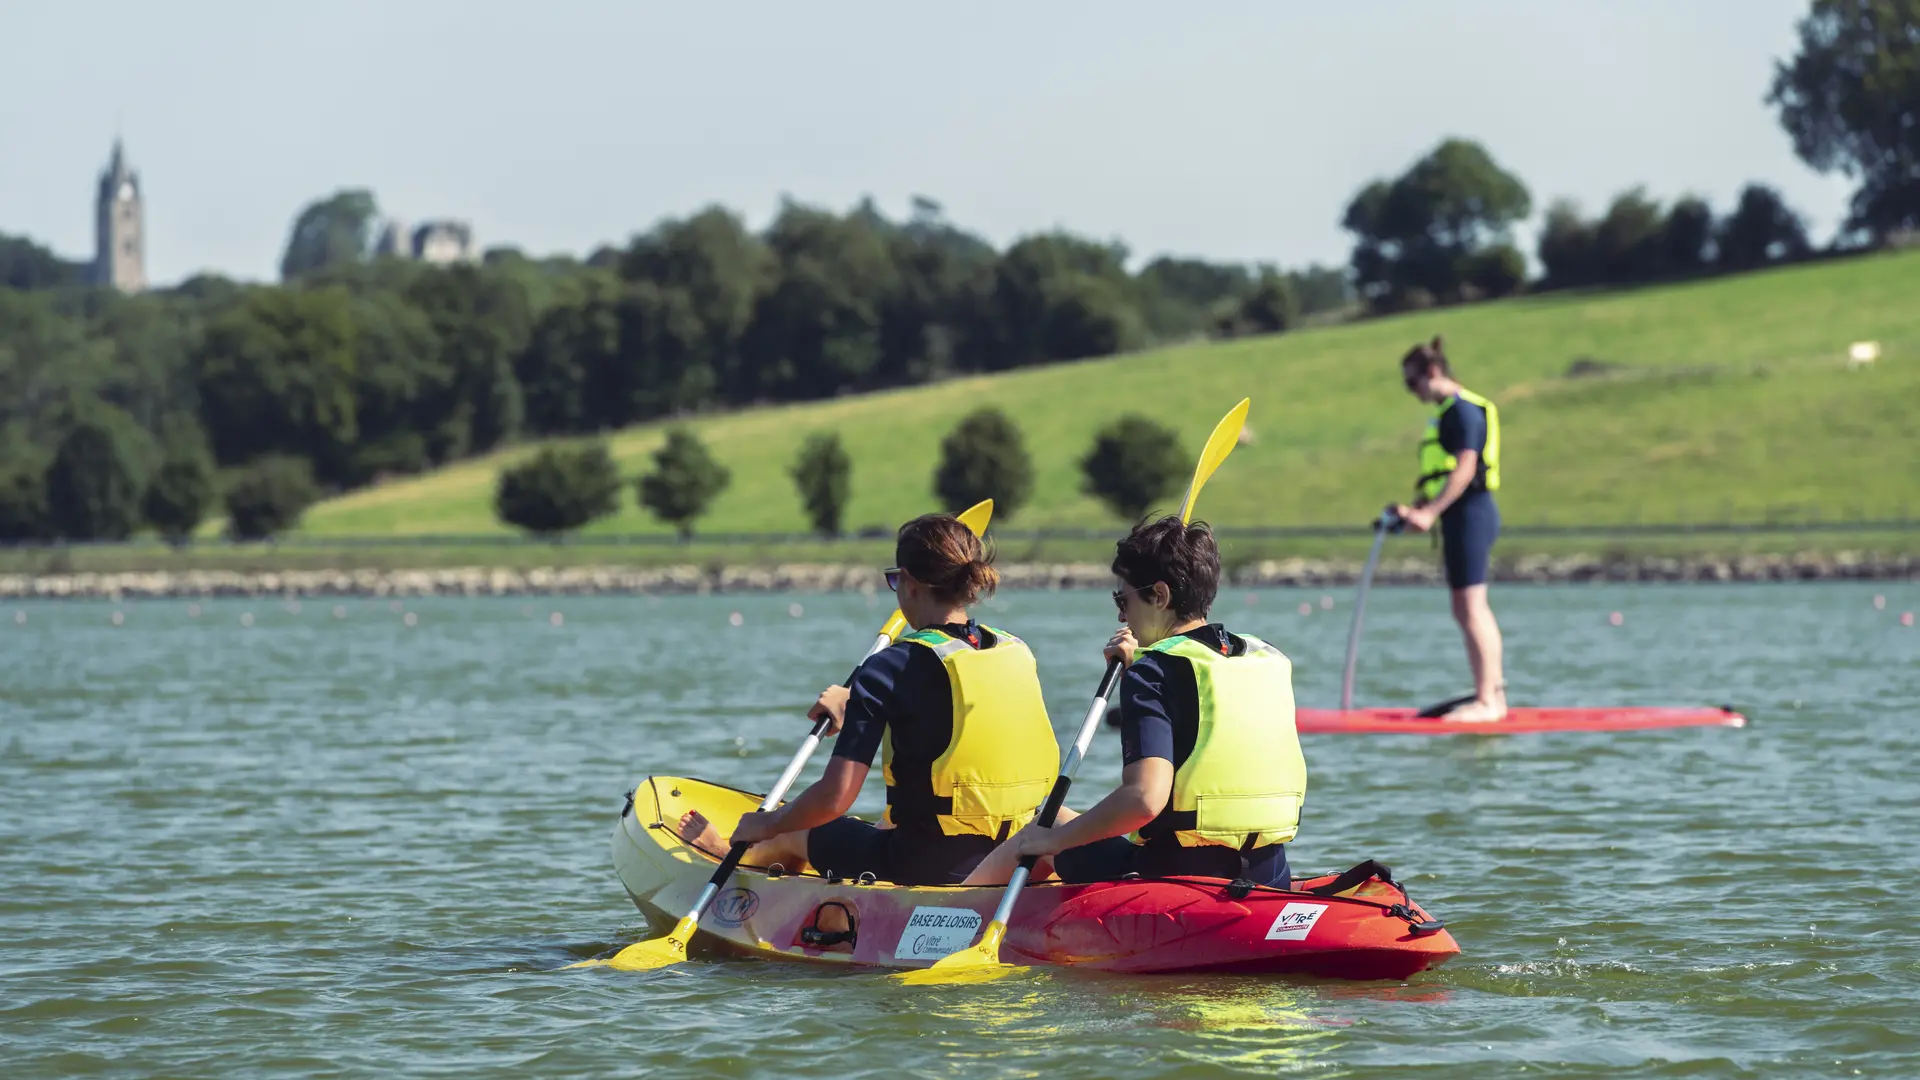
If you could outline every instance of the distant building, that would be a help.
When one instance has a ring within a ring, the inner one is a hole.
[[[96,252],[90,275],[92,284],[112,287],[128,294],[147,290],[148,282],[144,266],[144,211],[138,175],[128,166],[121,141],[116,138],[108,166],[100,175],[96,198]]]
[[[425,222],[410,231],[400,218],[388,218],[375,245],[375,255],[415,260],[436,264],[470,263],[479,261],[480,256],[470,224],[461,221],[443,220]]]

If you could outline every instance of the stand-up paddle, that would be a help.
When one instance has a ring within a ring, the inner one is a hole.
[[[927,968],[897,974],[892,978],[919,985],[984,981],[1013,972],[1018,968],[1000,961],[999,952],[1016,901],[1038,860],[1038,856],[1022,856],[992,917],[977,943],[940,959]],[[1064,757],[1061,770],[1035,821],[1043,827],[1052,827],[1079,766],[1108,707],[1108,700],[1123,668],[1119,660],[1110,660],[1074,743]],[[1219,422],[1206,443],[1182,503],[1180,517],[1183,523],[1189,522],[1199,491],[1236,445],[1250,406],[1250,399],[1244,399]]]
[[[1390,505],[1385,508],[1373,524],[1374,540],[1360,579],[1349,634],[1342,681],[1341,706],[1342,711],[1353,709],[1353,693],[1359,643],[1365,610],[1371,583],[1387,533],[1400,531],[1403,523]]]
[[[633,943],[612,957],[579,962],[568,967],[606,966],[629,971],[651,970],[686,961],[688,945],[704,912],[752,845],[736,841],[684,916],[666,936]],[[813,726],[805,740],[758,808],[763,814],[776,808],[819,744],[831,717],[823,715]],[[975,536],[983,536],[991,519],[994,503],[988,498],[956,516]],[[903,614],[897,607],[865,654],[870,657],[890,645],[907,625]]]

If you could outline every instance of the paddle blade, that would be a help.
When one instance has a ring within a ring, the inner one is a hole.
[[[1200,490],[1237,444],[1250,407],[1250,399],[1242,399],[1216,426],[1206,443],[1183,501],[1180,515],[1183,523],[1189,522]]]
[[[573,967],[605,966],[624,971],[650,971],[683,962],[687,960],[687,946],[697,928],[697,920],[690,916],[682,919],[667,936],[634,943],[610,958],[588,961],[568,966]]]
[[[1026,970],[1022,967],[1003,963],[999,958],[999,950],[1007,928],[1004,923],[993,921],[988,924],[979,942],[972,946],[948,955],[927,968],[894,974],[892,978],[903,983],[913,985],[955,985],[987,982]]]
[[[955,516],[977,536],[984,536],[992,517],[994,506],[993,499],[986,499]]]

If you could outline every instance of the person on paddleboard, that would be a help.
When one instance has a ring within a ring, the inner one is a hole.
[[[893,568],[883,571],[911,631],[861,664],[848,685],[825,689],[808,714],[810,721],[830,716],[829,731],[840,733],[823,777],[778,810],[745,813],[727,838],[695,811],[682,817],[680,834],[708,851],[723,852],[734,840],[753,843],[743,862],[855,878],[863,874],[904,885],[956,885],[1005,839],[1031,820],[1057,774],[1058,746],[1044,705],[1034,655],[1018,637],[975,621],[966,610],[999,582],[981,539],[952,515],[924,515],[900,527]],[[879,824],[847,816],[878,752],[882,753],[888,810]]]
[[[1121,785],[1082,815],[1062,807],[1054,828],[1029,825],[971,874],[966,884],[1002,884],[1024,855],[1042,856],[1033,877],[1055,874],[1069,882],[1113,880],[1134,872],[1146,877],[1185,875],[1216,877],[1287,887],[1291,882],[1285,845],[1295,837],[1306,790],[1306,769],[1296,729],[1290,661],[1276,647],[1207,619],[1222,573],[1218,549],[1209,527],[1171,516],[1137,525],[1118,545],[1112,567],[1120,587],[1112,594],[1124,625],[1106,645],[1104,655],[1127,665],[1119,690],[1123,769]]]
[[[1497,407],[1489,400],[1463,387],[1453,376],[1438,335],[1429,344],[1417,345],[1402,358],[1402,374],[1406,388],[1422,401],[1437,406],[1419,447],[1419,473],[1414,504],[1394,507],[1405,527],[1424,533],[1439,523],[1453,615],[1462,630],[1474,681],[1474,696],[1456,702],[1442,715],[1449,720],[1484,722],[1500,720],[1506,715],[1502,636],[1488,600],[1488,575],[1491,551],[1502,523],[1493,493],[1500,487],[1500,421]]]

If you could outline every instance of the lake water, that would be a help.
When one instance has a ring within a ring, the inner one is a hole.
[[[407,601],[237,601],[27,604],[0,610],[0,1064],[9,1080],[63,1076],[588,1075],[850,1077],[1376,1075],[1391,1067],[1422,1075],[1879,1076],[1920,1075],[1920,784],[1920,632],[1897,621],[1920,604],[1920,585],[1504,588],[1497,592],[1516,704],[1731,703],[1755,718],[1751,728],[1499,738],[1309,737],[1311,796],[1292,862],[1299,871],[1340,869],[1369,856],[1389,862],[1462,942],[1463,956],[1404,985],[1256,978],[1128,978],[1047,970],[985,986],[912,990],[879,976],[747,961],[697,962],[646,975],[559,969],[642,936],[644,925],[612,875],[607,845],[625,787],[652,771],[765,787],[805,730],[799,715],[818,687],[843,678],[886,612],[861,595]],[[1440,590],[1394,589],[1374,593],[1360,678],[1363,704],[1424,703],[1465,691],[1464,660]],[[1034,644],[1058,727],[1078,723],[1112,611],[1104,593],[1011,593],[982,612]],[[1290,591],[1224,595],[1214,613],[1292,654],[1302,703],[1335,702],[1351,594]],[[1081,776],[1079,806],[1118,777],[1117,740],[1105,732]],[[860,809],[878,810],[877,776]]]

